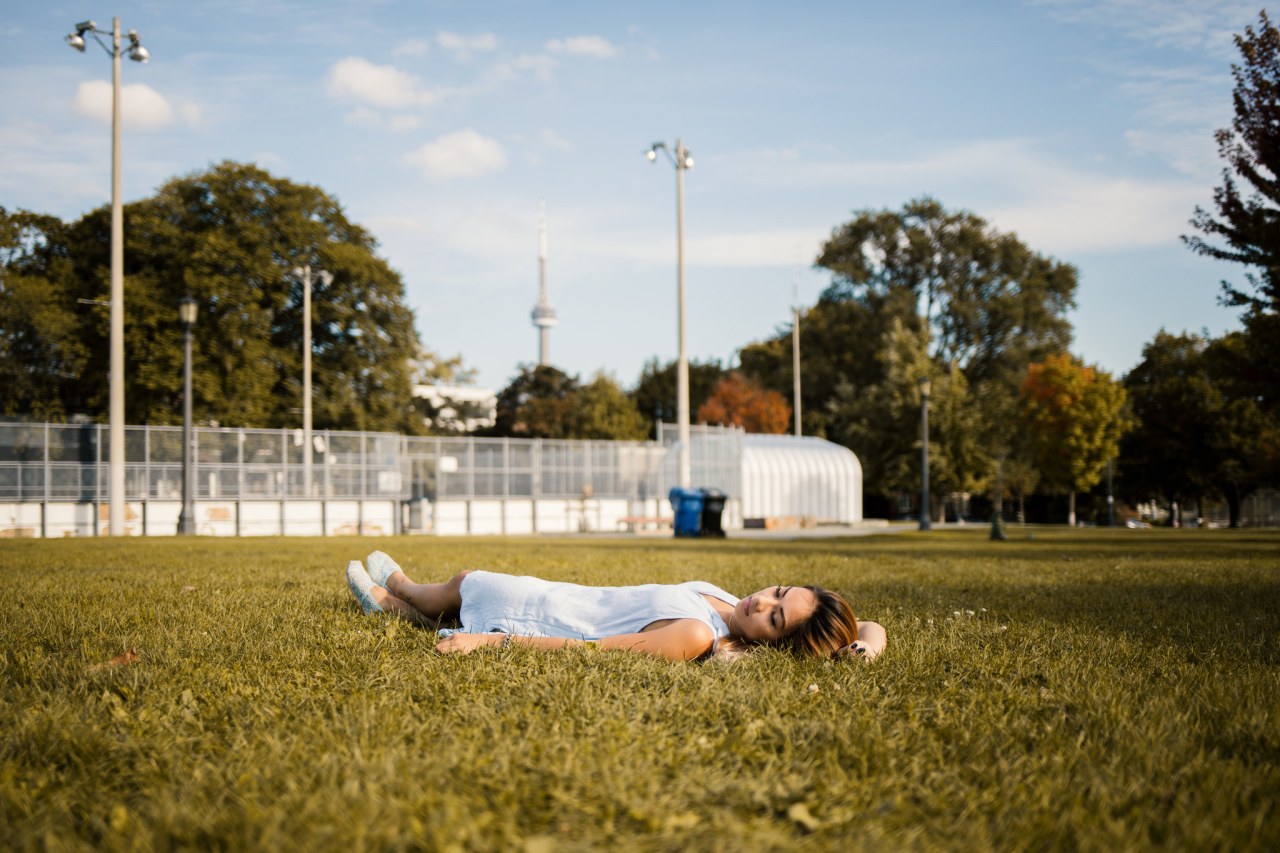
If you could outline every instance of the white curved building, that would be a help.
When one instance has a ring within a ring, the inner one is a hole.
[[[819,438],[803,436],[747,434],[742,437],[740,490],[741,512],[743,520],[797,517],[808,518],[821,522],[852,524],[862,521],[862,469],[856,455],[847,448]]]

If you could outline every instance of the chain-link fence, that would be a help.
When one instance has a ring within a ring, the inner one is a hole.
[[[301,429],[194,428],[192,472],[197,500],[352,499],[426,499],[433,502],[485,498],[596,498],[662,499],[677,481],[674,426],[660,426],[660,442],[637,442],[455,437],[409,437],[384,433],[313,431],[309,448]],[[0,502],[106,502],[108,495],[109,442],[107,426],[100,424],[57,424],[0,422]],[[132,501],[180,500],[183,474],[182,431],[180,427],[125,427],[125,498]],[[742,431],[733,428],[695,427],[691,430],[692,485],[715,488],[737,496],[741,474]]]
[[[405,497],[400,435],[322,431],[313,433],[308,459],[302,430],[195,428],[192,467],[196,499],[270,499],[293,498],[352,499]],[[52,424],[0,423],[0,501],[101,502],[107,500],[109,457],[108,427],[100,424]],[[182,428],[149,426],[125,428],[125,499],[135,501],[181,499],[183,465]]]

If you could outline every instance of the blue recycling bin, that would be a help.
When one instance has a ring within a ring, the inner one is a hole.
[[[701,519],[703,507],[703,496],[700,490],[675,487],[669,491],[669,498],[674,514],[674,536],[679,537],[695,537],[699,535],[701,527]]]

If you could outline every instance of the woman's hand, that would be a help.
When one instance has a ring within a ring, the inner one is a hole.
[[[483,647],[500,645],[509,635],[498,633],[476,634],[461,633],[454,633],[439,642],[435,647],[436,653],[449,654],[455,653],[466,654]]]
[[[852,643],[837,650],[837,657],[851,656],[870,661],[879,655],[885,648],[887,644],[887,636],[883,627],[876,622],[859,622],[858,623],[858,639]]]

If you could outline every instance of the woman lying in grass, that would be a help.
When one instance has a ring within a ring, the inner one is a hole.
[[[433,629],[452,619],[461,621],[461,631],[451,631],[435,648],[441,653],[467,653],[484,646],[519,644],[547,650],[590,644],[602,649],[644,653],[673,660],[691,660],[711,654],[728,657],[758,643],[785,647],[797,653],[823,657],[847,654],[873,658],[886,646],[886,631],[876,622],[858,622],[849,604],[836,593],[813,586],[775,586],[739,599],[708,583],[697,581],[674,585],[591,587],[481,571],[463,571],[442,584],[414,584],[390,557],[377,550],[368,556],[368,570],[357,560],[347,566],[348,586],[365,613],[388,612]]]

